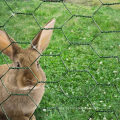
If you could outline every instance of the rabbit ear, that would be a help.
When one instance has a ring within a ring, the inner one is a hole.
[[[1,30],[0,31],[0,51],[1,51],[5,54],[11,58],[9,59],[13,59],[13,55],[18,52],[19,46],[16,44],[11,44],[11,42],[15,41],[7,35],[7,33]]]
[[[33,40],[32,42],[33,46],[37,46],[36,47],[39,51],[41,53],[46,49],[50,41],[51,35],[52,37],[53,29],[49,29],[50,28],[54,28],[54,25],[56,20],[54,19],[52,20],[46,24],[47,25],[43,28],[48,28],[47,30],[43,29],[45,30],[41,30]]]

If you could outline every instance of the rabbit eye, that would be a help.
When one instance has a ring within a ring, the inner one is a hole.
[[[17,67],[20,67],[20,63],[18,61],[17,63]]]

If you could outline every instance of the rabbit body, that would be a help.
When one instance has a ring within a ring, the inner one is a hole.
[[[1,66],[0,67],[0,76],[4,74],[5,74],[6,71],[8,71],[8,72],[7,73],[6,75],[2,77],[2,82],[3,80],[4,86],[1,81],[0,84],[0,103],[2,102],[4,103],[2,105],[6,113],[9,118],[12,118],[12,116],[20,116],[25,115],[29,117],[31,117],[31,116],[34,112],[37,106],[35,105],[38,105],[41,100],[44,93],[44,85],[43,83],[39,83],[41,84],[40,86],[36,88],[36,86],[30,93],[28,97],[27,94],[28,92],[29,94],[30,89],[26,90],[22,90],[18,89],[18,88],[14,79],[15,75],[16,74],[12,74],[16,71],[12,70],[9,71],[8,70],[9,69],[7,65],[3,65]],[[45,77],[45,75],[42,69],[40,67],[39,72],[42,76],[44,81],[46,80]],[[11,97],[9,93],[16,94],[22,94],[27,96],[14,95],[16,96],[12,95]],[[0,110],[1,115],[3,113],[1,109]],[[11,80],[9,80],[9,78],[12,79],[13,77],[13,81]],[[4,100],[6,102],[3,102]],[[12,66],[11,64],[10,66]],[[10,84],[11,82],[11,86]]]
[[[26,49],[22,49],[7,33],[1,30],[0,31],[0,51],[4,54],[8,56],[13,62],[12,64],[5,64],[0,66],[0,120],[6,120],[6,116],[12,120],[29,120],[30,117],[31,119],[32,120],[36,120],[35,116],[33,114],[35,110],[39,104],[43,96],[45,88],[45,84],[46,78],[45,74],[42,69],[39,65],[39,59],[41,54],[47,47],[49,43],[50,39],[52,35],[53,29],[44,29],[46,30],[41,30],[35,37],[32,42],[31,46]],[[53,28],[55,23],[55,19],[54,19],[49,22],[48,23],[44,28]]]

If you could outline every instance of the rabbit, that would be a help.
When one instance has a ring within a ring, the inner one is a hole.
[[[35,110],[39,104],[43,96],[45,89],[45,84],[46,78],[45,74],[40,66],[38,62],[39,60],[40,54],[47,48],[51,38],[53,31],[53,29],[49,29],[50,28],[54,28],[55,23],[56,19],[52,19],[51,21],[46,24],[44,28],[48,28],[48,29],[44,29],[39,32],[32,41],[32,44],[26,49],[22,49],[17,43],[16,44],[14,39],[9,36],[5,31],[0,30],[0,51],[4,54],[8,56],[13,62],[12,64],[4,64],[0,66],[0,120],[7,120],[7,119],[6,116],[10,119],[11,120],[27,120],[31,119],[32,120],[36,120],[35,116],[33,114]],[[4,113],[6,113],[5,117]],[[24,69],[21,68],[25,67],[24,68]],[[15,69],[18,68],[20,69]]]

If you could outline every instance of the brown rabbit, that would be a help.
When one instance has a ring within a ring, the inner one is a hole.
[[[13,39],[8,36],[4,31],[0,30],[0,51],[1,51],[8,56],[13,62],[14,63],[9,65],[5,64],[0,66],[0,106],[0,120],[7,120],[3,112],[4,110],[7,116],[10,120],[29,120],[30,117],[31,119],[32,120],[36,120],[35,116],[32,116],[37,106],[40,102],[44,93],[44,89],[46,78],[45,74],[40,66],[39,66],[37,58],[39,58],[40,54],[41,53],[46,49],[49,43],[53,30],[49,29],[45,30],[41,30],[34,39],[33,38],[32,44],[29,48],[25,49],[20,48],[17,43],[15,43]],[[43,28],[53,28],[55,23],[55,19],[53,19]],[[16,67],[20,68],[22,69],[16,69]]]

